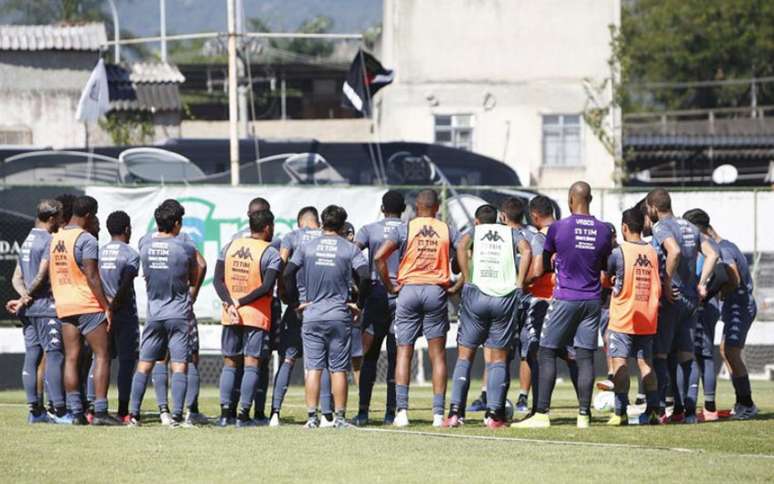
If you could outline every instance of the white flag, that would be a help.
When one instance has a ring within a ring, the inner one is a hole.
[[[80,98],[76,113],[76,120],[86,122],[92,122],[98,119],[109,110],[109,95],[107,75],[103,60],[100,59],[91,74],[86,85],[83,90]]]

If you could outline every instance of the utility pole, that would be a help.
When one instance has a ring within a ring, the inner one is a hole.
[[[119,18],[117,9],[115,5],[114,0],[109,0],[110,7],[112,12],[114,31],[114,63],[119,65],[120,61],[120,33]]]
[[[237,92],[237,44],[236,21],[236,0],[227,0],[228,53],[228,73],[229,117],[229,125],[231,180],[232,186],[238,186],[240,182],[239,163],[238,115]]]
[[[161,44],[160,53],[162,63],[167,63],[167,52],[166,19],[166,15],[165,0],[160,0],[160,30]]]

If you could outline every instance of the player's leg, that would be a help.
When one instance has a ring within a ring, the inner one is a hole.
[[[396,375],[397,345],[394,333],[388,333],[386,339],[387,364],[386,381],[386,404],[384,420],[384,424],[389,425],[393,424],[396,414]]]
[[[485,423],[489,428],[496,429],[506,426],[505,406],[509,376],[507,365],[510,351],[512,346],[518,315],[520,292],[516,291],[509,296],[499,297],[486,297],[489,313],[492,317],[484,341],[484,355],[487,372],[487,389],[488,399]]]
[[[486,339],[488,335],[488,326],[479,315],[486,311],[485,303],[489,298],[479,292],[477,288],[471,285],[464,285],[462,292],[462,304],[459,311],[459,322],[457,336],[458,354],[452,376],[452,388],[448,418],[444,422],[444,427],[456,427],[461,425],[470,384],[471,372],[477,349]]]
[[[29,410],[28,423],[39,423],[47,421],[46,414],[40,403],[40,398],[37,379],[38,371],[38,367],[43,357],[43,348],[38,337],[38,331],[32,318],[26,318],[22,317],[22,329],[25,345],[25,352],[22,373],[22,381]]]
[[[171,413],[169,409],[168,397],[169,375],[168,354],[165,353],[164,358],[156,362],[152,371],[152,379],[156,401],[158,407],[161,420],[164,425],[172,424]]]
[[[109,339],[104,312],[88,316],[88,321],[81,324],[80,328],[93,352],[94,366],[94,381],[95,397],[93,401],[95,414],[92,423],[94,425],[114,425],[119,423],[108,417],[108,401],[107,397],[110,378],[110,356]]]
[[[189,321],[189,341],[190,345],[189,356],[186,372],[187,382],[185,401],[186,414],[185,419],[186,423],[193,425],[204,425],[209,424],[209,418],[200,412],[198,403],[200,388],[200,377],[198,369],[200,359],[199,356],[199,343],[198,322],[194,316]]]
[[[666,403],[668,390],[671,384],[668,360],[668,356],[671,351],[674,339],[677,320],[677,308],[675,304],[662,300],[659,310],[657,330],[653,346],[654,355],[653,362],[653,367],[657,382],[659,395],[659,415],[663,424],[667,421],[666,412]]]
[[[259,379],[254,400],[254,418],[261,425],[268,424],[269,420],[266,416],[265,412],[266,406],[266,400],[268,396],[268,387],[271,380],[270,367],[270,363],[272,352],[278,347],[278,341],[280,333],[281,305],[279,299],[274,299],[272,305],[272,319],[270,331],[265,334],[264,352],[261,358],[262,363],[259,368]]]
[[[539,375],[537,406],[533,415],[520,422],[511,425],[515,428],[541,428],[550,426],[550,420],[548,414],[551,403],[551,398],[556,381],[556,361],[559,351],[564,348],[572,340],[578,321],[577,315],[579,303],[572,301],[565,301],[553,299],[549,305],[542,328],[538,353]]]
[[[529,313],[529,300],[522,307],[522,323],[519,332],[519,394],[516,405],[516,412],[524,414],[528,413],[529,409],[528,402],[529,393],[531,388],[532,373],[528,358],[531,344],[530,340],[528,323]]]
[[[675,345],[677,350],[675,355],[677,359],[676,372],[677,393],[684,406],[685,418],[685,423],[696,423],[698,420],[696,416],[696,399],[689,393],[694,356],[694,336],[697,316],[696,311],[696,306],[692,303],[681,298],[680,300],[681,310],[681,316],[677,329]]]
[[[701,334],[701,351],[696,353],[696,360],[699,367],[695,369],[700,373],[703,388],[704,402],[704,407],[701,416],[701,420],[706,421],[714,421],[719,418],[716,405],[716,393],[717,381],[716,368],[714,354],[714,348],[715,328],[720,316],[718,307],[715,303],[711,302],[705,305],[697,325],[696,338],[698,340]]]
[[[243,363],[242,347],[243,328],[239,326],[229,325],[222,327],[221,336],[221,349],[223,356],[223,365],[219,381],[220,406],[221,410],[220,417],[217,422],[218,426],[225,427],[236,423],[233,411],[236,406],[236,402],[234,402],[234,388],[237,384],[237,370]]]
[[[646,406],[645,410],[640,417],[640,424],[649,424],[654,425],[660,423],[659,414],[659,403],[658,386],[652,364],[652,360],[654,336],[649,335],[645,336],[637,336],[635,340],[635,348],[638,365],[644,392],[646,396]]]
[[[160,359],[164,358],[167,352],[167,335],[163,322],[157,321],[148,321],[144,326],[141,337],[139,361],[135,372],[132,381],[129,409],[130,417],[126,424],[132,426],[136,426],[140,424],[140,412],[149,376],[154,367]]]
[[[748,372],[742,357],[747,335],[757,312],[753,301],[749,307],[744,308],[737,306],[732,306],[723,310],[724,327],[723,334],[723,340],[721,344],[721,354],[731,374],[732,383],[736,394],[736,403],[734,407],[733,419],[744,420],[754,418],[758,413],[758,409],[752,398],[752,392]]]
[[[246,327],[243,330],[244,374],[241,385],[239,408],[239,412],[237,418],[237,427],[246,427],[259,425],[257,421],[250,419],[250,411],[259,381],[259,370],[262,363],[261,356],[264,352],[263,346],[266,341],[265,333],[262,329]]]
[[[409,285],[402,288],[396,301],[395,334],[397,346],[395,374],[396,388],[396,417],[393,425],[401,427],[409,425],[407,410],[409,406],[409,388],[411,373],[411,362],[414,351],[414,345],[422,330],[422,322],[421,307],[418,297],[418,286]]]
[[[613,371],[613,376],[612,381],[614,384],[615,402],[614,413],[608,421],[608,425],[616,426],[628,424],[628,419],[627,410],[629,403],[628,397],[630,381],[627,363],[629,357],[632,353],[634,336],[627,334],[614,331],[608,329],[607,334],[608,341],[607,346],[607,355],[611,360]]]
[[[117,377],[118,399],[118,414],[119,418],[124,419],[128,416],[129,410],[128,411],[131,389],[132,379],[138,359],[139,335],[139,325],[136,321],[127,321],[123,324],[115,325],[111,333],[116,355],[118,359],[118,372]]]
[[[363,332],[361,326],[362,322],[358,322],[358,324],[352,326],[352,338],[351,351],[352,359],[351,364],[354,386],[359,386],[364,353],[363,340]]]
[[[578,324],[574,337],[575,353],[575,358],[578,368],[578,379],[577,388],[579,407],[578,428],[585,428],[590,422],[591,406],[594,384],[594,352],[597,347],[597,337],[601,313],[601,303],[597,300],[585,301],[581,304],[581,319]]]
[[[326,338],[327,350],[327,365],[330,372],[335,414],[334,427],[341,428],[350,426],[346,421],[346,414],[348,391],[348,373],[351,369],[352,353],[352,342],[353,334],[351,321],[332,321],[327,323],[330,329]]]
[[[61,327],[62,325],[61,321],[55,318],[41,318],[45,325],[39,334],[45,333],[44,340],[45,340],[46,364],[45,372],[46,388],[49,395],[49,399],[53,405],[53,412],[48,413],[51,420],[58,424],[60,419],[65,418],[67,413],[63,380],[64,363],[63,340]]]
[[[448,374],[446,362],[446,338],[449,328],[447,297],[446,290],[438,286],[421,286],[420,297],[423,312],[422,327],[422,332],[428,344],[428,354],[432,369],[432,377],[433,399],[432,407],[433,417],[433,426],[438,427],[442,426],[444,420],[445,400]]]
[[[62,335],[65,358],[64,371],[64,384],[67,408],[71,418],[69,423],[81,424],[85,423],[84,411],[80,391],[80,377],[79,370],[80,356],[82,343],[81,338],[81,334],[77,325],[77,318],[67,318],[62,325]]]
[[[353,421],[357,425],[367,425],[373,389],[377,374],[377,368],[378,362],[381,352],[381,348],[385,335],[385,331],[381,331],[383,325],[377,328],[377,323],[366,319],[371,314],[364,308],[363,317],[363,323],[367,326],[362,330],[363,346],[363,360],[358,388],[359,392],[359,399],[358,414]]]
[[[334,411],[333,394],[331,376],[331,370],[326,366],[326,368],[322,370],[320,381],[320,398],[319,403],[320,413],[322,414],[321,423],[321,427],[332,427],[334,423]]]
[[[178,425],[185,423],[183,412],[184,411],[188,382],[187,368],[191,349],[190,337],[191,333],[190,328],[189,321],[185,319],[166,320],[164,324],[168,337],[168,342],[170,361],[169,366],[171,370],[171,389],[172,405],[171,410],[173,422]]]
[[[607,379],[596,383],[597,389],[601,391],[614,391],[614,372],[612,359],[608,353],[609,349],[608,333],[609,313],[609,308],[602,308],[601,312],[599,328],[599,333],[603,343],[603,350],[606,356],[607,372]]]
[[[328,363],[327,347],[326,342],[330,328],[323,324],[315,322],[303,323],[302,330],[302,335],[304,367],[306,371],[305,382],[305,399],[308,417],[305,428],[317,428],[321,425],[318,416],[318,405],[320,394],[320,384],[323,370],[327,369]]]
[[[282,331],[280,343],[280,364],[275,377],[272,399],[271,421],[270,426],[279,425],[280,412],[289,384],[293,368],[297,359],[303,355],[301,338],[302,330],[302,324],[296,311],[289,307],[283,316],[282,325]]]

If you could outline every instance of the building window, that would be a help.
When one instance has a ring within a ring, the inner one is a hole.
[[[466,114],[459,114],[455,115],[435,115],[435,124],[434,128],[435,136],[435,143],[446,146],[458,148],[469,151],[473,150],[473,116]]]
[[[577,167],[582,165],[581,154],[581,142],[580,138],[581,126],[580,114],[565,114],[563,115],[544,115],[542,119],[543,151],[543,165],[551,167]]]

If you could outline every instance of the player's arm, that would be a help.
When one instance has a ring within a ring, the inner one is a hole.
[[[706,297],[707,293],[707,281],[712,274],[719,259],[719,253],[707,237],[701,237],[700,249],[704,257],[704,261],[700,277],[698,291],[699,289],[699,294],[702,299]]]
[[[106,316],[108,323],[107,329],[109,330],[112,323],[112,311],[110,304],[105,295],[102,286],[97,259],[85,258],[83,260],[83,271],[88,285],[98,302],[105,310]]]
[[[198,250],[195,250],[195,265],[192,267],[195,271],[194,279],[192,280],[190,292],[193,303],[197,300],[199,292],[205,278],[207,270],[207,262]]]
[[[672,237],[667,237],[662,243],[662,245],[666,254],[664,278],[661,286],[666,290],[667,299],[671,301],[674,299],[674,295],[671,289],[671,282],[679,264],[681,257],[681,250],[676,240]]]
[[[299,304],[299,293],[298,289],[296,276],[301,267],[292,262],[287,263],[283,271],[282,277],[288,306],[292,308],[297,308]]]
[[[469,258],[469,251],[472,247],[472,238],[469,233],[462,235],[456,249],[456,258],[460,271],[460,278],[463,282],[471,280]]]
[[[523,290],[528,286],[527,280],[528,274],[532,258],[532,251],[530,245],[523,237],[518,243],[517,247],[520,257],[520,261],[518,271],[517,287]]]
[[[276,263],[273,266],[271,262],[267,262],[267,266],[263,271],[261,275],[262,279],[261,285],[246,295],[235,301],[235,307],[247,305],[271,293],[277,280],[277,277],[281,268],[281,262],[278,257],[274,255]],[[264,251],[262,258],[270,257],[269,251]],[[263,260],[258,263],[264,262]]]
[[[355,273],[357,277],[357,290],[358,296],[356,305],[360,309],[362,309],[371,292],[372,288],[369,269],[366,263],[356,268]]]
[[[216,293],[221,300],[230,307],[234,304],[229,292],[225,285],[225,262],[219,259],[216,263],[213,281],[213,283]]]
[[[123,306],[125,300],[129,294],[135,278],[137,274],[135,271],[128,267],[123,271],[116,294],[111,302],[111,310],[114,312]]]
[[[29,298],[29,293],[25,284],[23,278],[22,272],[20,266],[17,262],[12,278],[12,285],[14,289],[19,295],[22,300]]]
[[[381,244],[374,257],[374,262],[376,265],[378,274],[384,285],[388,293],[392,294],[396,294],[400,291],[400,286],[393,286],[392,282],[389,275],[389,271],[387,265],[388,258],[398,249],[398,244],[395,240],[387,239]]]
[[[49,263],[48,259],[42,259],[39,265],[38,272],[33,280],[32,280],[28,289],[29,296],[33,296],[48,279],[49,275]]]

